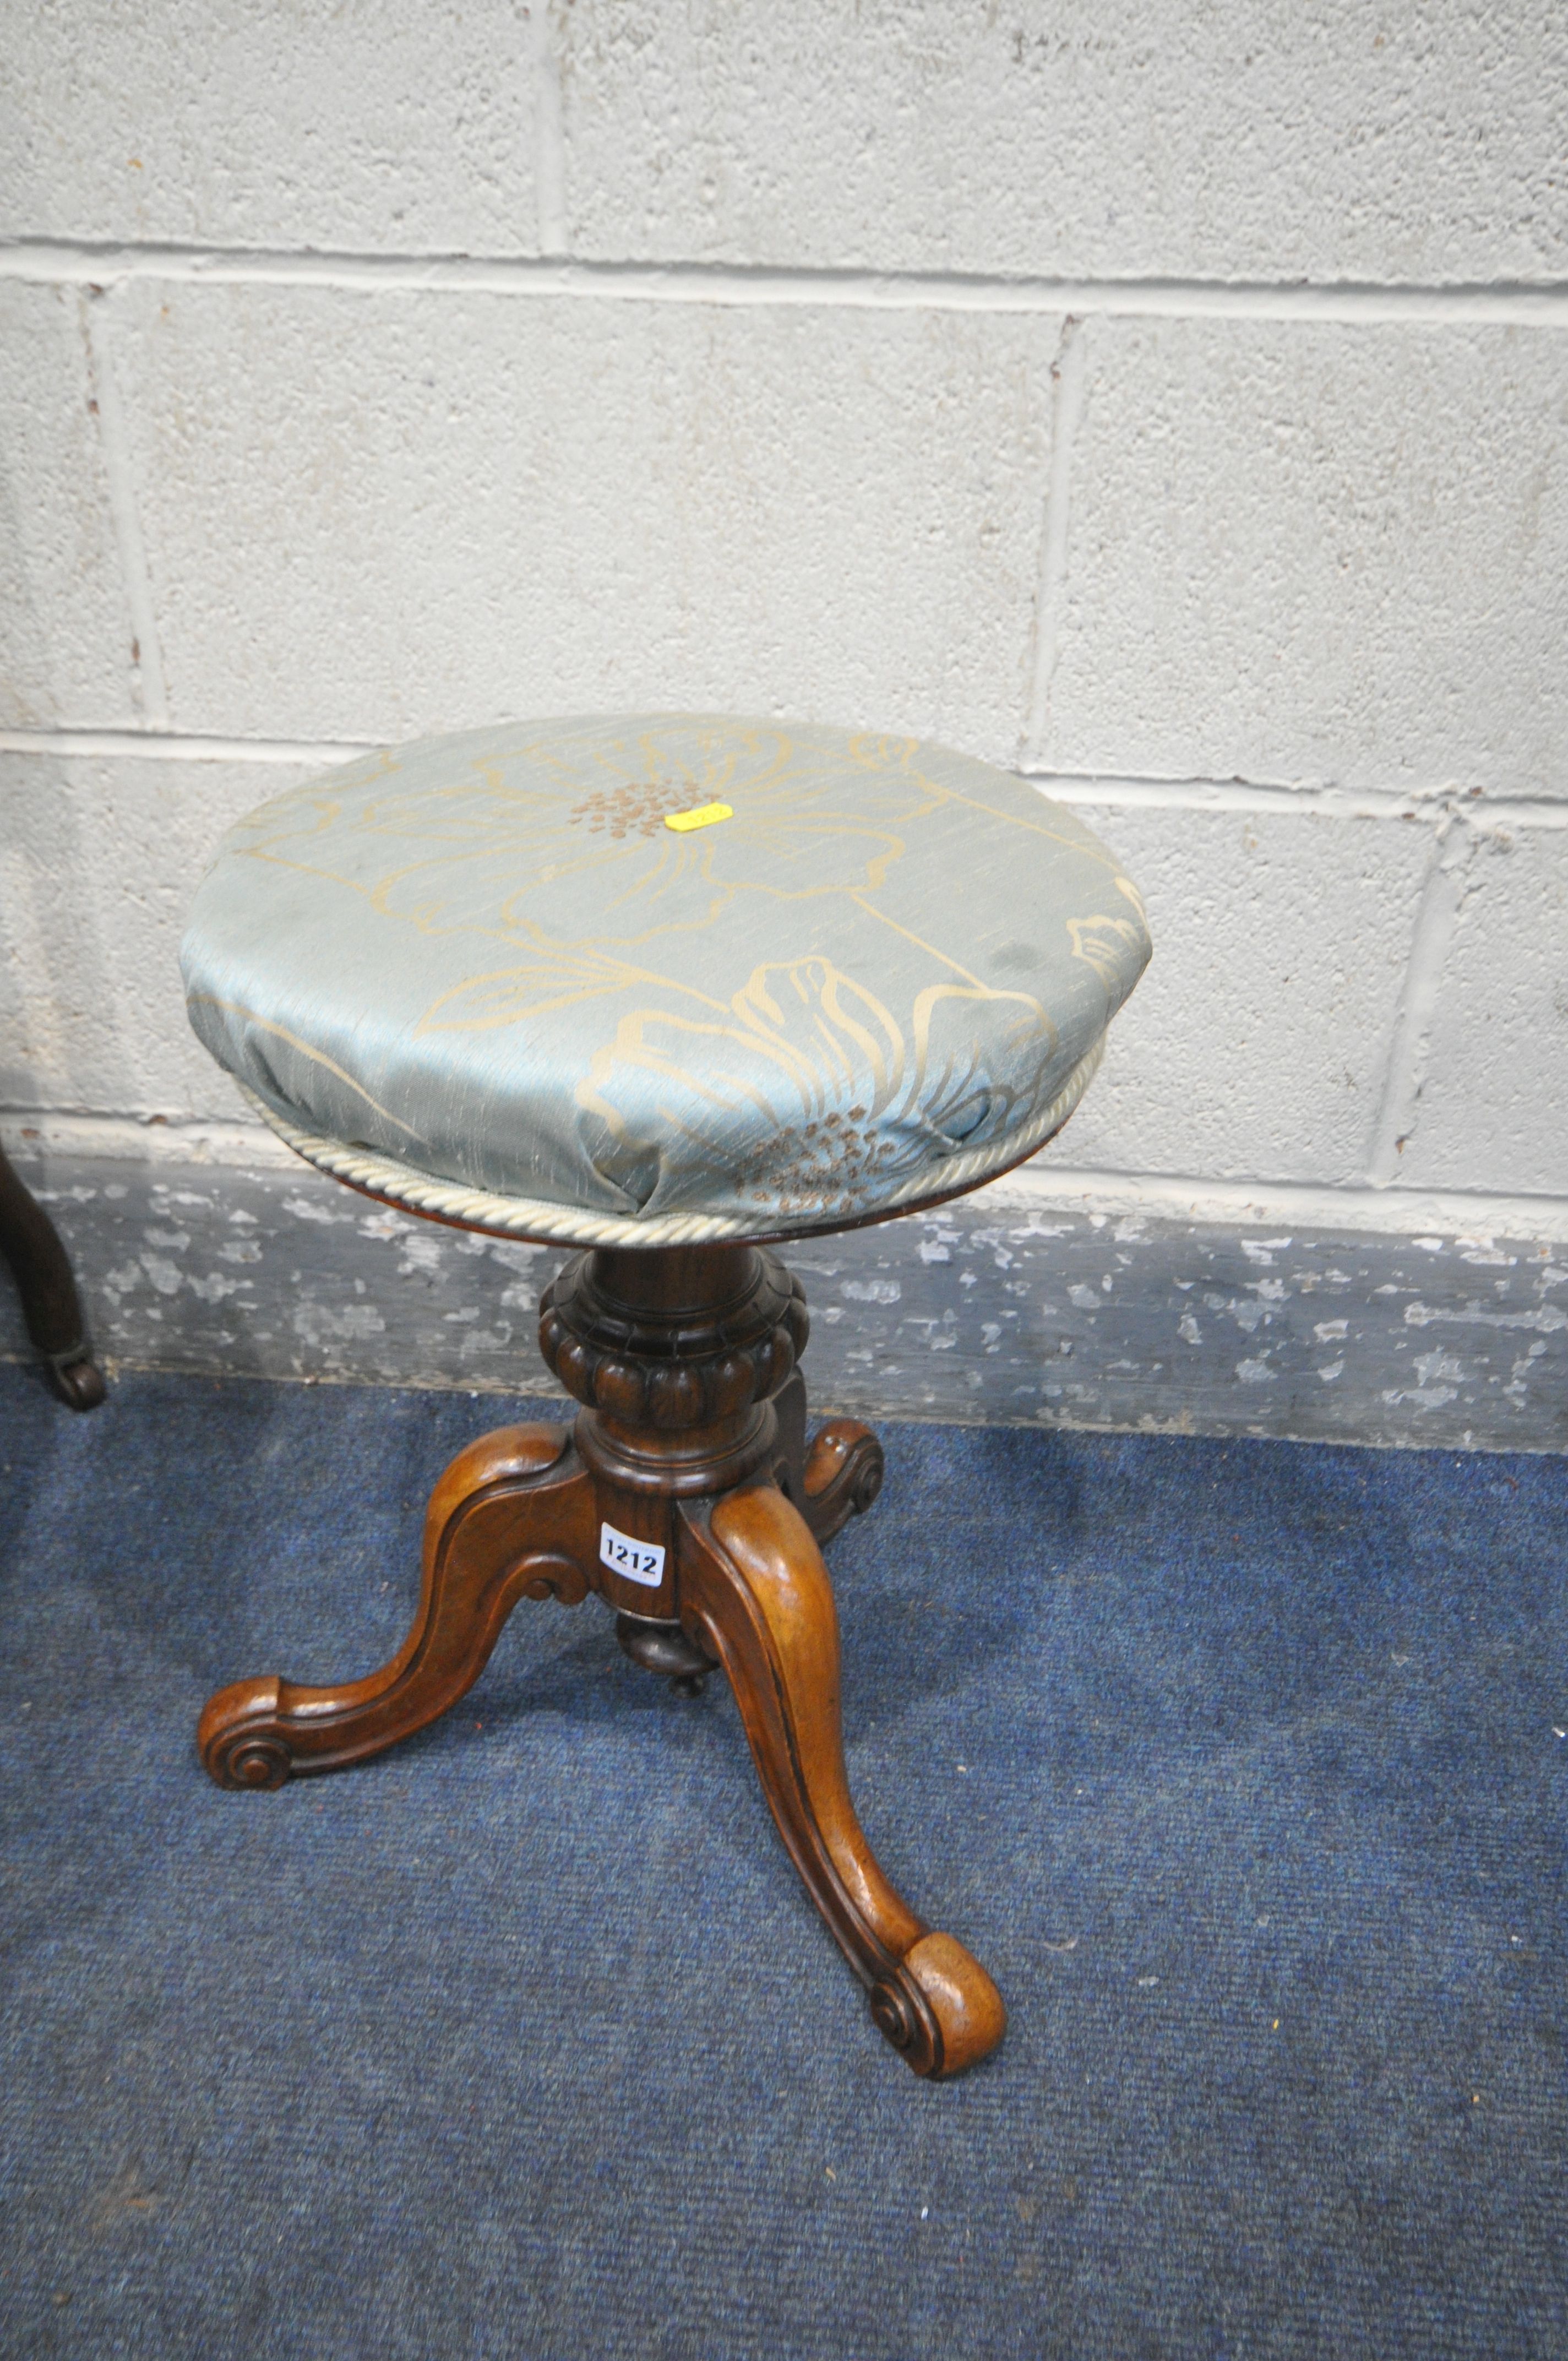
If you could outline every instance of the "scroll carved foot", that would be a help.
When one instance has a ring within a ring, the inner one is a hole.
[[[884,1457],[881,1443],[871,1428],[850,1417],[828,1420],[814,1437],[805,1462],[802,1512],[818,1544],[831,1539],[853,1515],[863,1514],[878,1498],[883,1479]]]
[[[774,1400],[779,1435],[779,1474],[781,1488],[803,1516],[818,1543],[826,1543],[853,1515],[866,1512],[880,1494],[885,1467],[883,1448],[872,1430],[858,1420],[845,1417],[828,1420],[808,1444],[806,1439],[806,1396],[803,1378],[797,1369]]]
[[[873,2022],[918,2074],[949,2076],[986,2056],[1005,2031],[1006,2011],[991,1977],[953,1937],[929,1930],[891,1887],[872,1851],[853,1808],[842,1755],[837,1615],[826,1567],[806,1520],[773,1486],[759,1484],[726,1495],[706,1518],[699,1508],[684,1510],[681,1553],[683,1621],[693,1641],[720,1661],[734,1690],[765,1794],[787,1849],[813,1900],[869,1993]]]
[[[203,1710],[197,1736],[202,1761],[218,1784],[234,1787],[276,1787],[292,1773],[334,1769],[365,1759],[431,1722],[458,1699],[482,1671],[514,1603],[523,1596],[576,1604],[585,1597],[596,1546],[592,1481],[576,1458],[566,1429],[534,1425],[499,1430],[480,1439],[450,1464],[436,1486],[426,1515],[422,1601],[408,1640],[391,1662],[359,1683],[309,1688],[273,1677],[237,1684],[216,1693]]]

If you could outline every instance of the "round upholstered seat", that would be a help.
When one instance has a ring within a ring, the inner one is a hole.
[[[829,1229],[934,1200],[1014,1164],[1060,1127],[1094,1070],[1106,1027],[1146,963],[1149,941],[1137,891],[1083,823],[1009,774],[916,741],[726,718],[652,715],[513,723],[375,753],[264,805],[226,836],[196,896],[181,959],[196,1032],[294,1147],[330,1170],[390,1199],[490,1229],[582,1243],[666,1245]]]

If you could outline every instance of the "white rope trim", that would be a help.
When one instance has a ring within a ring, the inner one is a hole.
[[[334,1177],[417,1213],[435,1215],[465,1227],[501,1235],[586,1246],[667,1247],[833,1230],[872,1217],[904,1210],[970,1188],[1035,1152],[1066,1123],[1098,1070],[1104,1048],[1103,1036],[1072,1071],[1059,1094],[1031,1126],[985,1148],[947,1159],[858,1213],[812,1221],[779,1215],[673,1213],[646,1218],[604,1214],[546,1201],[499,1194],[438,1180],[390,1157],[371,1154],[294,1127],[241,1083],[241,1093],[271,1129],[302,1159]]]

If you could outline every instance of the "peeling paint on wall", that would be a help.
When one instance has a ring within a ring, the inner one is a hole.
[[[867,1414],[1470,1448],[1568,1449],[1568,1250],[1495,1238],[1254,1233],[1148,1216],[1003,1212],[953,1206],[872,1229],[800,1242],[787,1256],[806,1287],[814,1327],[805,1371],[817,1403]],[[551,1391],[534,1341],[538,1296],[565,1258],[559,1250],[459,1233],[377,1207],[311,1171],[109,1164],[61,1159],[23,1168],[72,1250],[99,1348],[111,1364],[316,1381],[395,1383],[520,1395]],[[0,1354],[25,1356],[21,1322],[9,1294],[0,1297]]]

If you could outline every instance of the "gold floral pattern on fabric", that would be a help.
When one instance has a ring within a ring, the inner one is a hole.
[[[1113,858],[1079,820],[1006,773],[915,741],[716,718],[671,716],[510,725],[376,754],[266,805],[229,833],[197,895],[183,954],[192,1023],[212,1051],[286,1121],[468,1185],[631,1216],[704,1209],[755,1219],[864,1215],[958,1152],[1027,1136],[1135,984],[1149,952],[1142,904]],[[721,826],[676,832],[664,818],[719,802],[731,809]]]

